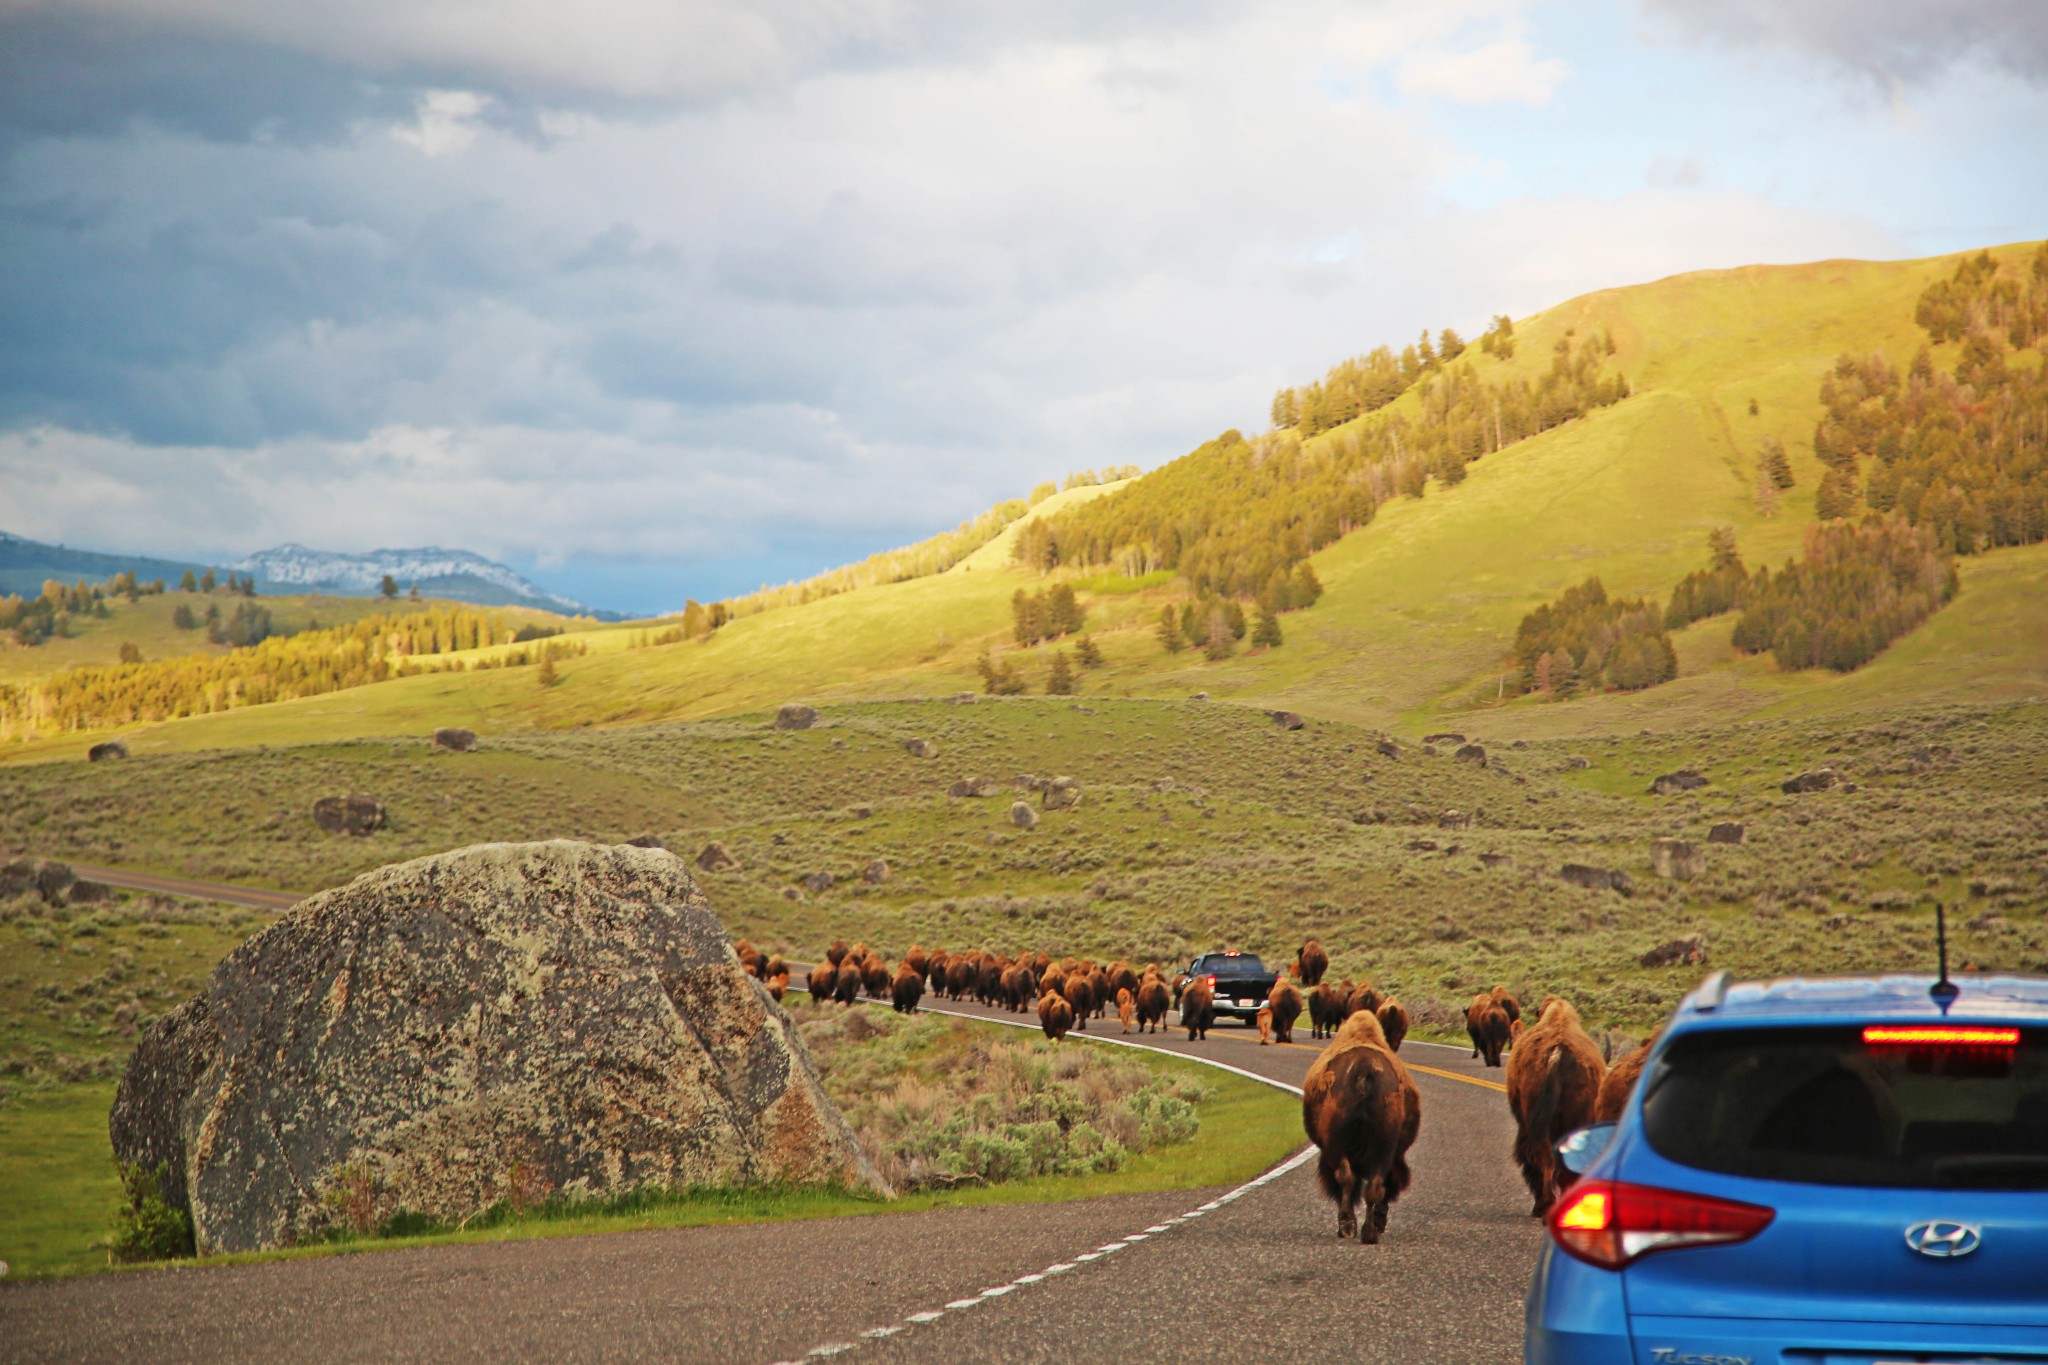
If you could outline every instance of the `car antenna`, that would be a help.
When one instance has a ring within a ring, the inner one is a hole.
[[[1939,969],[1939,979],[1928,992],[1945,1015],[1960,993],[1960,988],[1950,979],[1948,971],[1948,954],[1946,940],[1945,905],[1937,901],[1937,938]]]

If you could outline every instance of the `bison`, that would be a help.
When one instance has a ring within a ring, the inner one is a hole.
[[[1512,1150],[1533,1198],[1532,1216],[1547,1212],[1571,1176],[1559,1173],[1554,1150],[1559,1139],[1590,1122],[1606,1071],[1599,1050],[1585,1031],[1572,1004],[1554,996],[1544,1001],[1535,1024],[1523,1028],[1507,1070],[1508,1099],[1519,1130]]]
[[[948,961],[947,995],[954,1000],[961,1000],[971,994],[978,975],[978,966],[971,953],[954,954]]]
[[[864,982],[863,962],[849,956],[848,960],[838,969],[834,984],[833,998],[839,1003],[849,1006],[856,1004]]]
[[[771,996],[778,1003],[783,1000],[789,986],[790,972],[785,963],[780,970],[772,973],[766,978],[765,985]]]
[[[1375,1013],[1380,1022],[1388,1047],[1393,1051],[1398,1052],[1409,1028],[1409,1018],[1405,1009],[1398,1000],[1390,998],[1383,1001]]]
[[[1214,1019],[1214,1000],[1213,987],[1208,977],[1198,977],[1191,980],[1183,992],[1180,1001],[1180,1022],[1187,1030],[1189,1040],[1204,1038]]]
[[[1299,948],[1295,968],[1302,985],[1311,989],[1320,984],[1328,968],[1329,962],[1328,955],[1316,939],[1310,938]]]
[[[871,955],[866,959],[863,969],[864,984],[870,997],[878,1000],[891,998],[893,975],[887,963],[877,955]]]
[[[1389,1206],[1410,1184],[1413,1176],[1405,1156],[1419,1133],[1420,1113],[1419,1094],[1410,1076],[1388,1046],[1376,1015],[1358,1012],[1348,1019],[1311,1066],[1303,1087],[1303,1120],[1308,1137],[1319,1149],[1318,1177],[1325,1194],[1337,1202],[1339,1239],[1355,1236],[1364,1244],[1375,1244],[1386,1227]]]
[[[927,978],[929,970],[929,956],[921,944],[914,942],[902,961],[922,978]]]
[[[1133,1026],[1136,1020],[1136,1003],[1131,989],[1119,987],[1116,996],[1116,1006],[1122,1032],[1127,1034],[1133,1031]]]
[[[1312,1038],[1332,1037],[1350,1013],[1350,988],[1348,982],[1339,984],[1326,981],[1314,987],[1308,995],[1308,1008],[1312,1025]]]
[[[1024,1012],[1038,997],[1037,982],[1029,965],[1022,961],[1004,970],[1001,980],[1003,1003],[1013,1012]]]
[[[1277,979],[1268,996],[1268,1005],[1271,1011],[1271,1022],[1276,1040],[1282,1044],[1292,1044],[1292,1029],[1304,1010],[1304,999],[1300,988],[1284,974]]]
[[[832,998],[836,987],[836,967],[829,962],[813,965],[808,975],[808,988],[814,1003],[821,1004]]]
[[[827,962],[836,969],[849,952],[848,947],[842,939],[835,939],[831,946],[826,951]]]
[[[1595,1123],[1618,1122],[1627,1106],[1630,1094],[1643,1072],[1648,1056],[1658,1037],[1655,1032],[1635,1049],[1616,1062],[1606,1071],[1597,1095],[1591,1121]]]
[[[1382,1001],[1382,997],[1369,981],[1361,981],[1353,990],[1350,996],[1346,1017],[1352,1014],[1362,1013],[1375,1013]]]
[[[1068,975],[1063,984],[1062,993],[1073,1011],[1073,1027],[1086,1032],[1087,1021],[1095,1006],[1094,988],[1090,976],[1076,972]]]
[[[891,997],[894,1010],[900,1013],[915,1013],[925,989],[924,978],[907,961],[898,968],[891,985]]]
[[[1137,993],[1137,1013],[1140,1032],[1163,1030],[1163,1021],[1169,1008],[1170,994],[1165,981],[1154,973],[1143,980]]]
[[[1500,1067],[1502,1053],[1511,1041],[1511,1024],[1501,1005],[1491,993],[1480,993],[1474,997],[1466,1012],[1468,1034],[1473,1046],[1472,1057],[1483,1057],[1485,1067]]]
[[[1074,1012],[1070,1004],[1063,996],[1049,990],[1037,1001],[1037,1013],[1041,1027],[1047,1037],[1056,1041],[1062,1039],[1073,1025]]]

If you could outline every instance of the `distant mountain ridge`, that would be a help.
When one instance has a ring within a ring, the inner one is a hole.
[[[261,588],[322,589],[351,595],[375,593],[386,574],[404,588],[417,584],[423,594],[490,605],[532,606],[551,611],[618,619],[614,613],[602,612],[572,598],[547,591],[506,566],[469,551],[435,547],[374,550],[359,554],[324,551],[290,543],[252,554],[229,567],[231,571],[253,575]]]
[[[36,594],[47,579],[103,581],[126,570],[145,582],[160,577],[174,587],[185,571],[246,574],[256,579],[259,591],[275,594],[323,592],[346,596],[375,596],[384,575],[391,574],[403,591],[417,585],[422,595],[486,606],[516,606],[612,621],[626,618],[540,587],[508,567],[473,552],[436,547],[381,549],[357,555],[323,551],[296,544],[280,545],[229,564],[173,560],[123,553],[80,550],[31,540],[0,530],[0,593]]]

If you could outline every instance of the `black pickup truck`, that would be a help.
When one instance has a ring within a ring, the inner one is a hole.
[[[1255,955],[1232,950],[1213,952],[1197,957],[1187,970],[1190,978],[1210,977],[1214,994],[1214,1010],[1219,1015],[1234,1015],[1248,1025],[1255,1024],[1257,1011],[1264,1006],[1278,976]]]

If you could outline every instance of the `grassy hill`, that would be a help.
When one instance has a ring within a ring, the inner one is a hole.
[[[1800,546],[1821,470],[1810,449],[1819,380],[1839,354],[1884,351],[1901,365],[1924,340],[1912,317],[1919,291],[1954,268],[1956,256],[1908,262],[1835,262],[1697,273],[1583,296],[1518,323],[1515,359],[1478,361],[1485,376],[1537,375],[1561,337],[1610,334],[1633,397],[1476,461],[1462,484],[1384,503],[1373,520],[1313,556],[1327,594],[1312,608],[1285,616],[1286,645],[1220,662],[1164,653],[1151,633],[1161,605],[1182,595],[1174,582],[1098,575],[1075,579],[1106,664],[1081,678],[1091,696],[1174,696],[1194,692],[1415,732],[1494,702],[1514,626],[1526,611],[1593,573],[1615,594],[1660,597],[1703,560],[1706,531],[1732,525],[1750,564],[1780,563]],[[787,700],[840,701],[940,695],[978,686],[974,663],[985,650],[1009,650],[1009,595],[1043,580],[1010,562],[1010,546],[1026,522],[1129,485],[1074,488],[1047,500],[947,572],[743,616],[704,641],[648,647],[634,630],[590,632],[587,655],[563,663],[557,685],[542,689],[524,672],[402,679],[351,692],[163,725],[135,740],[142,749],[184,749],[405,733],[450,723],[498,731],[571,728],[730,714]],[[1727,648],[1727,621],[1702,623],[1680,636],[1681,679],[1649,692],[1510,706],[1523,733],[1596,733],[1615,728],[1720,723],[1763,714],[1833,714],[1877,704],[2022,699],[2048,693],[2048,555],[2033,546],[1965,559],[1962,595],[1930,625],[1854,675],[1780,674]],[[1768,517],[1753,498],[1756,451],[1768,436],[1789,448],[1797,483]],[[18,747],[5,758],[37,758],[77,749],[81,736]],[[1041,683],[1053,645],[1015,654],[1024,676]],[[1390,412],[1420,403],[1412,390]],[[1996,252],[2019,261],[2030,246]],[[1307,443],[1343,439],[1341,427]]]

